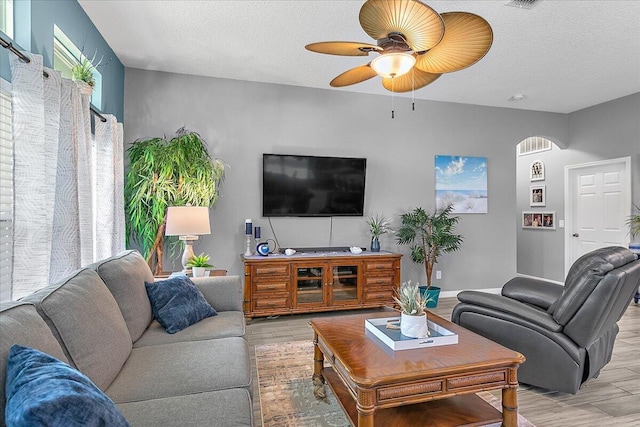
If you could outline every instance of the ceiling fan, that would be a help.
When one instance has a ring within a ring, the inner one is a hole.
[[[359,16],[360,24],[366,33],[378,42],[374,44],[355,42],[333,41],[308,44],[305,49],[318,53],[347,56],[367,56],[372,52],[380,54],[369,63],[349,70],[335,77],[329,84],[333,87],[341,87],[356,84],[380,75],[385,89],[394,92],[406,92],[424,87],[439,78],[442,74],[461,70],[479,61],[488,51],[492,45],[493,35],[491,27],[486,20],[475,14],[464,12],[450,12],[439,14],[429,6],[417,0],[367,0],[361,8]]]

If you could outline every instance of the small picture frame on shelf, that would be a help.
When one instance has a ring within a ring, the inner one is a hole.
[[[531,163],[530,168],[530,181],[541,181],[545,179],[545,173],[544,164],[541,160],[536,160]]]
[[[555,211],[542,211],[538,212],[528,211],[523,211],[522,214],[522,228],[533,229],[539,229],[556,230],[556,215]]]
[[[544,207],[546,204],[546,185],[531,185],[530,188],[530,207]]]

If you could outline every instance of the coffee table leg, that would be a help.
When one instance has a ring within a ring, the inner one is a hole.
[[[358,418],[358,422],[357,427],[374,427],[374,410],[372,409],[365,410],[358,405],[357,404]]]
[[[326,397],[326,393],[324,384],[325,382],[324,378],[322,374],[322,370],[324,366],[324,355],[320,349],[318,345],[318,337],[316,332],[314,330],[314,337],[313,341],[314,347],[314,369],[312,378],[314,386],[314,396],[319,399],[323,399]]]
[[[503,420],[502,427],[518,427],[517,413],[518,409],[517,400],[517,387],[511,387],[502,389],[502,410]]]

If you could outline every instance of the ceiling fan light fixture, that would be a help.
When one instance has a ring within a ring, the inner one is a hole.
[[[415,56],[404,52],[389,52],[379,56],[372,61],[370,66],[377,74],[384,78],[393,78],[401,76],[407,73],[412,69],[416,62]]]

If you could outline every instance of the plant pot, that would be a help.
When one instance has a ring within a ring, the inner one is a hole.
[[[426,306],[428,308],[433,308],[437,307],[438,301],[439,296],[441,288],[435,286],[431,286],[430,289],[427,289],[427,286],[419,286],[420,291],[421,295],[429,299],[429,301]]]
[[[372,237],[371,244],[371,249],[370,247],[371,252],[380,252],[380,243],[378,238],[376,237]]]
[[[420,316],[414,316],[401,313],[401,319],[400,326],[402,335],[412,338],[424,338],[428,336],[427,319],[426,313]]]
[[[206,272],[206,268],[204,267],[192,267],[193,278],[194,277],[205,277]]]

